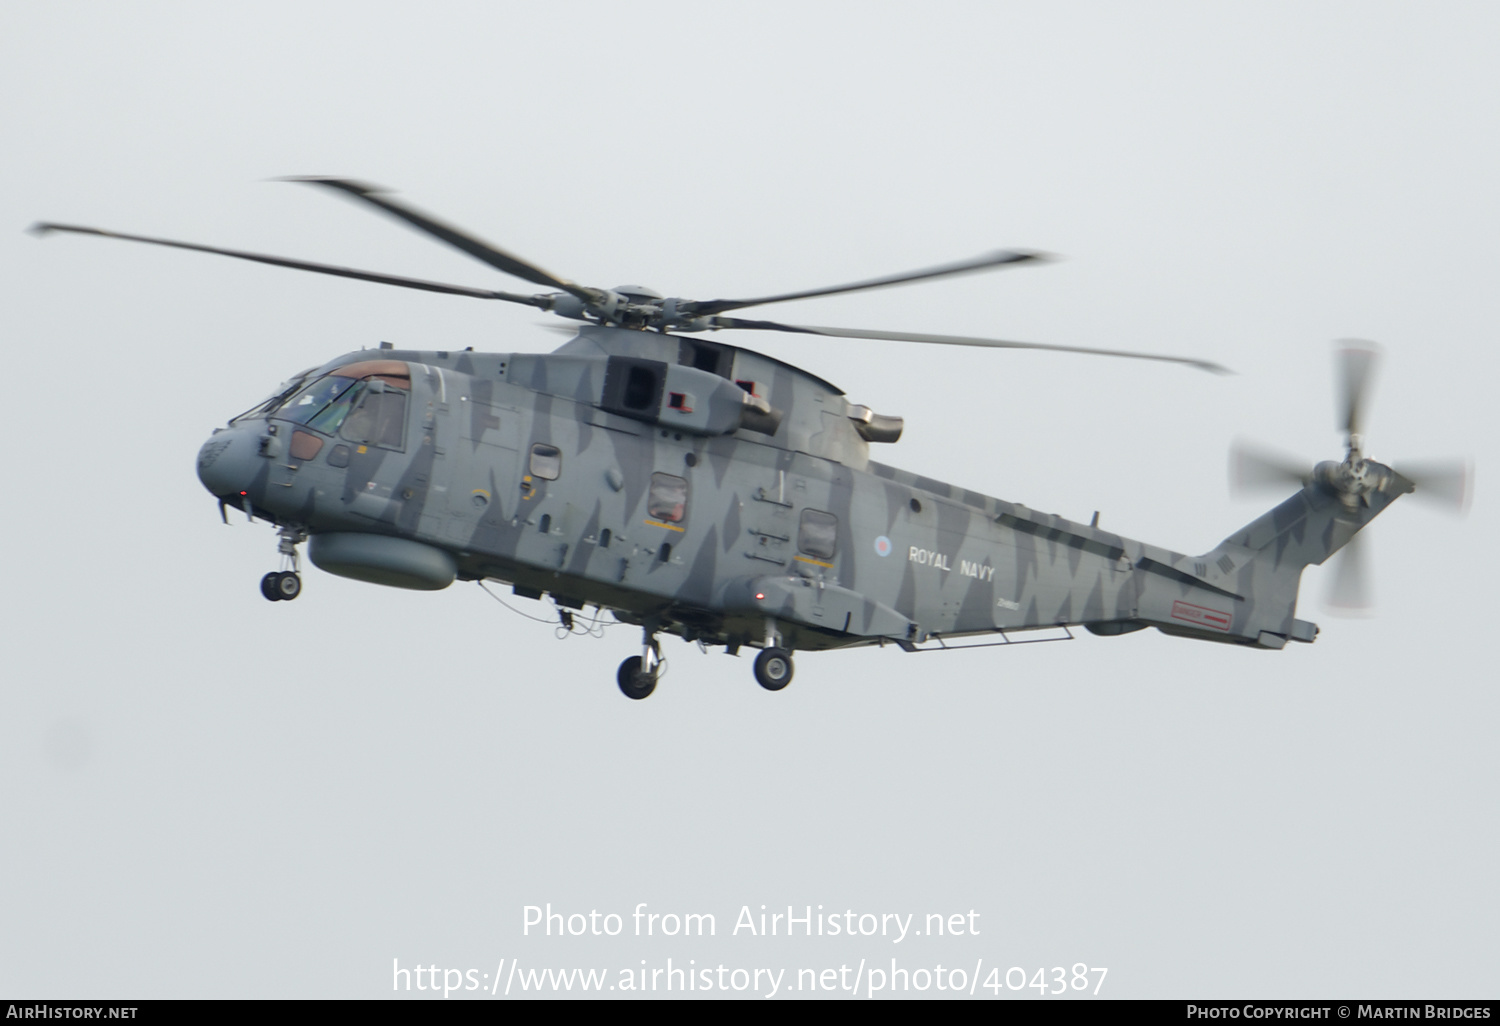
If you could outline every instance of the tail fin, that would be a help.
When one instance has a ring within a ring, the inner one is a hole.
[[[1198,561],[1225,573],[1224,590],[1237,598],[1230,638],[1219,638],[1281,649],[1287,640],[1311,642],[1317,634],[1316,625],[1295,618],[1300,579],[1305,566],[1322,564],[1401,495],[1413,490],[1412,482],[1390,468],[1367,461],[1370,477],[1378,485],[1353,495],[1336,491],[1325,483],[1330,469],[1322,468],[1304,488],[1229,537]]]

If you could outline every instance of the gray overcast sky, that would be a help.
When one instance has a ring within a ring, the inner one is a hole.
[[[503,957],[525,968],[711,966],[788,970],[868,966],[1106,967],[1109,997],[1496,996],[1497,702],[1490,641],[1495,518],[1484,487],[1495,436],[1500,69],[1494,4],[427,4],[8,4],[0,13],[0,256],[4,286],[7,577],[0,703],[0,993],[31,996],[386,996],[393,962],[492,973]],[[66,221],[507,289],[517,283],[339,198],[264,179],[311,172],[361,176],[574,280],[702,297],[759,294],[886,274],[1014,245],[1063,254],[1060,264],[781,307],[785,320],[1186,353],[1228,363],[1236,377],[1106,359],[760,336],[725,338],[806,366],[877,410],[906,416],[908,436],[876,457],[939,478],[1186,552],[1205,551],[1271,503],[1228,498],[1224,454],[1237,435],[1317,458],[1336,458],[1330,339],[1371,337],[1387,350],[1367,433],[1377,459],[1472,456],[1481,464],[1477,499],[1466,521],[1403,500],[1370,529],[1380,616],[1336,621],[1321,607],[1325,570],[1305,574],[1301,615],[1324,626],[1316,645],[1265,654],[1144,634],[938,656],[881,651],[803,656],[788,691],[763,693],[748,664],[669,639],[670,672],[649,702],[626,702],[612,680],[637,632],[561,641],[465,584],[435,595],[398,592],[310,572],[298,603],[267,604],[255,590],[275,551],[266,525],[223,527],[192,469],[200,441],[295,371],[367,344],[541,352],[560,342],[532,312],[101,240],[23,236],[34,219]],[[760,938],[730,932],[740,908],[978,915],[979,936]],[[523,906],[715,914],[714,938],[525,938]]]

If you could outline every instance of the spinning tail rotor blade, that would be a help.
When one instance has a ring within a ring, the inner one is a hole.
[[[52,223],[38,223],[28,230],[40,237],[52,232],[67,232],[140,242],[225,256],[277,266],[427,291],[526,304],[545,308],[551,303],[547,296],[529,296],[392,275],[312,262],[153,237],[126,234],[96,228]]]
[[[1337,343],[1336,360],[1340,392],[1340,413],[1343,421],[1339,426],[1349,435],[1362,435],[1363,413],[1379,361],[1380,351],[1374,343],[1358,340],[1345,340]]]
[[[765,330],[849,338],[927,343],[995,348],[1040,350],[1110,356],[1177,363],[1220,374],[1232,373],[1226,368],[1213,362],[1190,358],[1146,353],[947,335],[784,324],[777,322],[727,317],[713,317],[710,322],[713,328],[734,328],[754,330]]]
[[[388,198],[379,188],[363,183],[330,177],[298,176],[281,180],[318,185],[341,191],[374,206],[455,247],[503,272],[535,284],[563,290],[587,303],[598,297],[594,291],[553,275],[530,263],[413,208]]]
[[[1312,477],[1314,467],[1294,457],[1238,441],[1231,448],[1229,469],[1231,489],[1237,493],[1271,489],[1283,490],[1289,487],[1303,487]]]
[[[1416,486],[1412,496],[1447,508],[1456,513],[1466,513],[1471,493],[1473,469],[1470,463],[1463,461],[1430,461],[1410,463],[1404,461],[1400,467],[1392,468]]]
[[[1363,533],[1354,535],[1336,557],[1337,561],[1327,603],[1336,614],[1346,616],[1366,616],[1374,610],[1369,577],[1367,549]]]
[[[1369,397],[1380,360],[1380,349],[1371,342],[1348,340],[1336,343],[1335,369],[1339,399],[1339,427],[1347,433],[1348,451],[1342,464],[1329,463],[1327,476],[1320,475],[1319,490],[1336,495],[1351,511],[1371,502],[1371,493],[1379,489],[1387,502],[1407,492],[1460,513],[1467,509],[1472,487],[1473,463],[1458,460],[1406,463],[1392,469],[1367,460],[1362,453],[1363,430]],[[1350,534],[1335,556],[1327,603],[1336,614],[1349,616],[1368,615],[1373,607],[1367,544],[1359,521],[1340,518],[1335,524]],[[1237,441],[1231,449],[1230,476],[1234,490],[1308,484],[1313,478],[1315,468],[1300,460]]]
[[[1044,254],[1026,251],[997,251],[972,259],[848,284],[747,299],[724,299],[709,301],[694,301],[683,304],[684,313],[695,316],[711,315],[748,307],[799,299],[873,289],[913,282],[972,273],[998,267],[1013,266],[1052,259]]]

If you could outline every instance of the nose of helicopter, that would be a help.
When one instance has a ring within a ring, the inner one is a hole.
[[[231,428],[219,430],[200,448],[197,459],[197,473],[204,487],[217,498],[236,501],[242,493],[249,489],[257,469],[256,448],[257,442],[255,438],[243,431]]]

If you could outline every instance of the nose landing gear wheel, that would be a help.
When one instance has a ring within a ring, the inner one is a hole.
[[[786,687],[790,682],[794,672],[792,656],[788,650],[780,648],[766,648],[754,660],[754,672],[757,682],[764,688],[771,691],[778,691]]]
[[[296,571],[270,572],[263,576],[260,586],[262,595],[270,601],[293,600],[299,596],[301,588],[300,576]]]
[[[642,672],[642,657],[632,656],[621,663],[617,675],[617,679],[620,690],[629,698],[636,700],[644,699],[651,695],[657,683],[657,674]]]
[[[260,581],[261,594],[269,601],[289,601],[297,598],[301,593],[300,562],[296,546],[307,539],[307,533],[299,527],[283,525],[278,532],[278,550],[282,558],[281,566],[290,568],[265,574]]]

